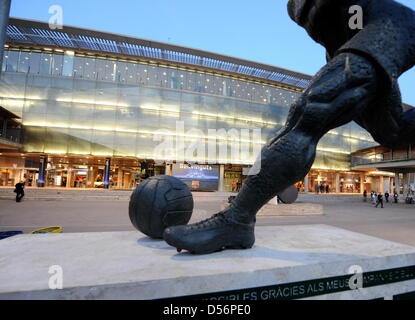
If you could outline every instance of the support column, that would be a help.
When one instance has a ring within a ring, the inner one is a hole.
[[[399,190],[398,189],[398,173],[395,172],[395,177],[393,179],[394,186],[393,187],[393,192],[395,192],[396,190],[397,194]]]
[[[360,192],[362,195],[365,190],[365,186],[364,181],[365,179],[364,174],[360,174]]]
[[[172,164],[166,164],[165,173],[167,176],[171,176],[172,174]]]
[[[407,173],[406,172],[403,176],[403,193],[405,197],[408,193],[409,189],[409,174]]]
[[[336,193],[340,193],[340,174],[337,173],[336,176],[336,182],[335,180],[336,186]]]
[[[307,174],[304,178],[304,192],[307,193],[309,192],[309,174]]]
[[[390,177],[388,177],[388,189],[387,191],[391,194],[393,191],[393,184],[392,186],[393,179]]]
[[[111,165],[111,160],[112,159],[108,158],[105,160],[104,177],[104,187],[105,189],[109,189],[110,185],[110,181]]]
[[[87,188],[93,188],[94,186],[94,169],[91,165],[90,167],[88,167],[87,184]]]
[[[8,24],[9,18],[10,8],[11,4],[11,0],[0,0],[0,72],[1,74],[3,59],[4,46],[6,39],[6,32]]]
[[[225,167],[224,165],[220,165],[219,176],[219,184],[218,191],[223,192],[224,190],[224,179],[225,171]]]
[[[395,175],[395,188],[397,193],[400,194],[400,185],[399,172],[396,172]]]
[[[72,188],[73,178],[73,173],[72,169],[68,167],[67,173],[67,177],[66,188]]]
[[[383,176],[379,176],[379,191],[380,193],[384,193],[384,184],[383,186],[384,182],[384,178]]]
[[[8,121],[7,119],[3,119],[5,120],[1,120],[3,121],[3,125],[1,135],[5,138],[6,138],[7,132],[7,127]]]
[[[131,189],[133,185],[133,173],[129,172],[127,172],[123,171],[123,189]]]
[[[13,178],[14,184],[12,185],[15,185],[21,181],[20,176],[20,170],[18,169],[13,169]]]
[[[124,188],[124,178],[123,180],[124,176],[123,171],[121,168],[118,168],[117,179],[117,188],[120,189]]]
[[[40,156],[39,172],[37,184],[38,187],[45,187],[46,169],[47,161],[47,157],[45,156]]]

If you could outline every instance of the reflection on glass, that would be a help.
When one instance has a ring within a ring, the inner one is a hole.
[[[74,53],[70,51],[66,51],[64,55],[63,62],[62,76],[71,76],[73,75],[74,57]]]
[[[154,140],[155,136],[164,138],[169,137],[174,141],[184,138],[186,146],[201,140],[207,145],[212,137],[211,130],[248,130],[261,129],[261,139],[247,142],[241,137],[235,141],[249,144],[248,148],[252,149],[258,144],[265,144],[284,124],[290,106],[300,94],[269,85],[249,82],[222,76],[195,71],[153,66],[124,61],[114,61],[102,58],[76,56],[74,52],[67,51],[62,54],[12,51],[6,49],[3,66],[6,70],[1,80],[0,93],[0,103],[7,106],[13,106],[21,112],[23,122],[27,127],[27,141],[24,149],[29,152],[40,152],[82,154],[155,158],[155,148],[160,141]],[[352,123],[329,132],[319,143],[315,167],[336,169],[348,167],[350,151],[373,145],[373,140],[356,124]],[[176,132],[177,120],[184,124],[183,132]],[[253,162],[253,159],[234,159],[235,163]],[[206,152],[203,159],[211,161],[213,156]],[[231,150],[232,142],[227,141],[226,149]],[[199,131],[197,135],[188,133],[191,129]],[[157,135],[161,129],[169,134]],[[200,160],[201,156],[195,155],[195,159]],[[218,159],[225,162],[230,159]]]

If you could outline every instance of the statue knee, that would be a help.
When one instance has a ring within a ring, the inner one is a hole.
[[[373,82],[377,80],[377,69],[373,62],[367,58],[363,56],[353,53],[343,53],[339,56],[344,55],[345,62],[344,69],[346,77],[351,81],[364,82],[364,81],[369,82]]]
[[[377,78],[377,70],[374,64],[369,59],[354,53],[341,53],[328,63],[319,73],[316,80],[305,93],[307,101],[312,102],[330,102],[347,89],[354,88],[358,86],[371,87],[372,91],[376,90]]]

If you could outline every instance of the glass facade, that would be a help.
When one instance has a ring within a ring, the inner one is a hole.
[[[170,141],[174,144],[183,143],[183,149],[195,152],[184,152],[184,160],[215,163],[249,165],[253,163],[260,148],[283,126],[290,106],[301,93],[271,84],[263,84],[229,74],[221,74],[211,71],[167,66],[94,55],[78,54],[72,51],[56,50],[18,50],[10,49],[5,51],[0,90],[0,105],[22,117],[25,128],[24,137],[24,153],[43,153],[53,155],[74,155],[166,160],[175,160],[166,148],[160,153],[160,144]],[[374,145],[373,139],[354,122],[327,133],[320,142],[314,168],[321,169],[348,170],[350,166],[350,152]],[[242,149],[249,150],[249,157],[243,152],[233,154],[235,143]],[[227,144],[225,153],[218,149],[223,143]]]

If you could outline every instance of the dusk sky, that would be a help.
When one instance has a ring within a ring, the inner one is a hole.
[[[309,74],[315,74],[325,63],[324,49],[308,37],[305,31],[289,19],[286,9],[287,0],[260,0],[256,1],[224,0],[197,1],[191,0],[154,0],[150,1],[136,0],[103,1],[95,0],[12,0],[11,16],[48,22],[51,16],[48,12],[50,5],[60,5],[63,9],[63,24],[99,30],[190,47],[264,63]],[[404,102],[415,105],[415,92],[414,87],[415,67],[400,78],[400,83]],[[415,0],[399,0],[404,4],[415,10]]]

